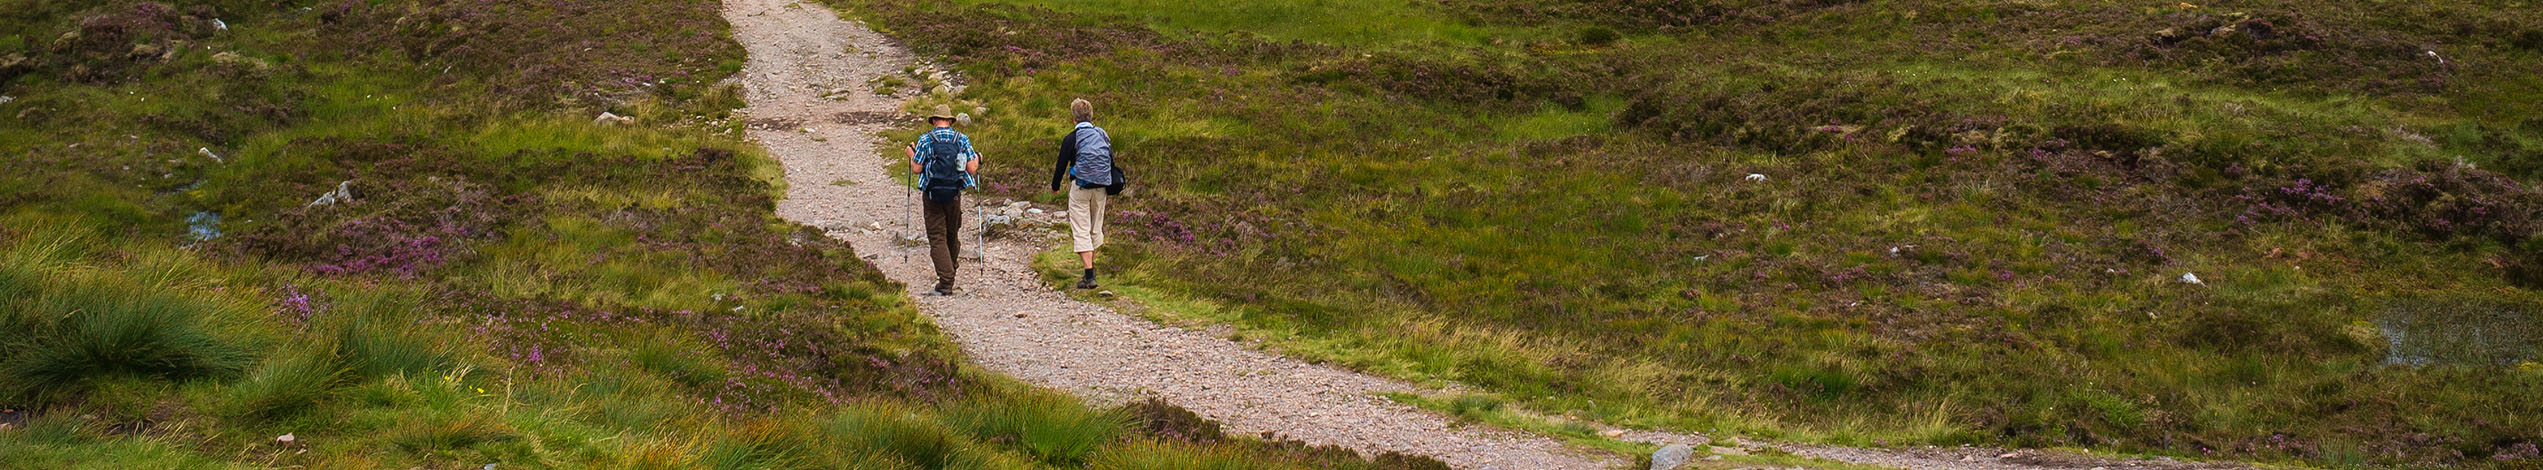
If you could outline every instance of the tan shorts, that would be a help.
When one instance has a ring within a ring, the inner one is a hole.
[[[1075,188],[1072,182],[1072,188],[1069,194],[1068,215],[1075,252],[1088,252],[1093,251],[1105,244],[1104,223],[1108,200],[1103,188]]]

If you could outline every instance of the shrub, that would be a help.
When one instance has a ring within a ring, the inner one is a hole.
[[[1582,29],[1577,40],[1582,44],[1595,47],[1601,47],[1611,45],[1621,39],[1621,34],[1614,29],[1602,26],[1595,26]]]

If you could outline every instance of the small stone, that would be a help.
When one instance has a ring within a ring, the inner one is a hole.
[[[297,439],[294,434],[287,433],[274,438],[274,441],[279,444],[289,445],[296,443]]]
[[[1102,290],[1098,292],[1098,295],[1105,297],[1113,297],[1116,295],[1113,291],[1107,290]]]
[[[634,122],[633,118],[619,115],[609,112],[602,112],[595,118],[594,123],[600,125],[632,125]]]
[[[2018,453],[2011,452],[2007,452],[1996,456],[1996,458],[2001,459],[2007,459],[2012,458],[2018,456]]]
[[[1743,456],[1749,455],[1749,452],[1744,449],[1736,447],[1727,447],[1715,446],[1710,448],[1711,453],[1720,455]]]
[[[1766,176],[1761,174],[1752,173],[1745,176],[1745,179],[1752,182],[1762,182],[1766,180]]]
[[[353,201],[354,195],[351,191],[349,179],[341,182],[334,190],[322,194],[303,207],[313,207],[330,205],[340,203],[348,203]]]
[[[1024,318],[1027,316],[1027,312],[1021,311],[1016,312],[1013,315],[1014,318]]]
[[[1598,433],[1602,436],[1611,439],[1620,437],[1624,435],[1625,431],[1621,429],[1612,429]]]
[[[1694,450],[1691,446],[1680,444],[1674,444],[1662,448],[1652,454],[1650,470],[1673,470],[1681,468],[1688,463],[1693,456]]]

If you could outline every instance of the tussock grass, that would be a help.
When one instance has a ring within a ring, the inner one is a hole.
[[[994,401],[958,404],[945,411],[947,422],[976,439],[995,442],[1010,442],[1044,463],[1055,465],[1076,465],[1082,463],[1101,446],[1124,433],[1129,424],[1126,418],[1112,411],[1092,409],[1075,404],[1073,399],[1045,392],[1027,392],[1017,396]]]

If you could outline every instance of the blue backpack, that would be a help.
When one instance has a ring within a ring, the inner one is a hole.
[[[922,187],[929,202],[941,203],[956,202],[967,183],[962,165],[962,142],[951,132],[929,132],[929,154],[925,156],[922,175]]]

